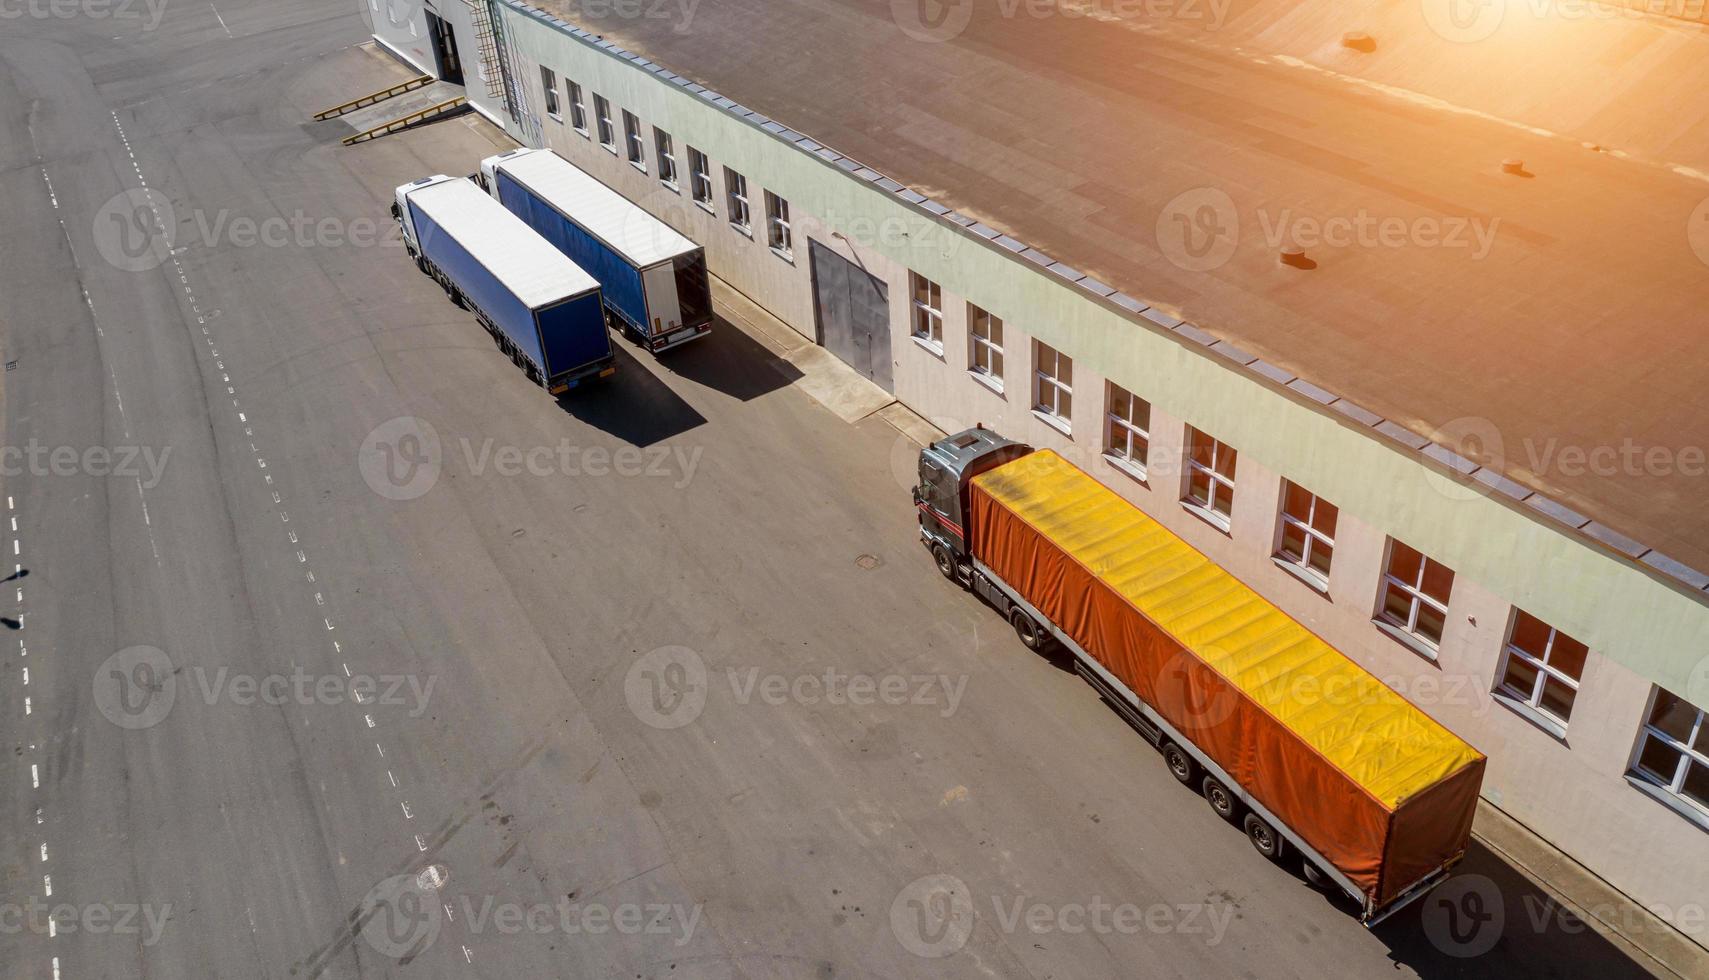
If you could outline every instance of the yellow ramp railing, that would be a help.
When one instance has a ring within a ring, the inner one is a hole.
[[[324,121],[377,103],[401,94],[432,84],[435,80],[432,76],[422,75],[407,81],[315,114],[313,118],[318,121]]]
[[[349,146],[392,133],[464,105],[467,101],[464,95],[452,99],[396,119],[343,139],[343,145]]]

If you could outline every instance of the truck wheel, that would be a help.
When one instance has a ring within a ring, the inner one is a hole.
[[[935,544],[932,549],[933,558],[938,569],[945,578],[954,581],[958,580],[956,563],[954,557],[943,544]]]
[[[1256,813],[1248,813],[1244,821],[1244,830],[1255,848],[1268,859],[1275,860],[1280,856],[1282,848],[1282,839],[1268,823]]]
[[[1207,801],[1218,815],[1227,820],[1232,820],[1236,810],[1236,802],[1231,792],[1218,780],[1213,776],[1206,775],[1202,784],[1202,791]]]
[[[1185,785],[1191,785],[1197,767],[1192,758],[1174,742],[1167,742],[1163,749],[1164,759],[1172,775],[1180,782]]]
[[[466,299],[459,289],[453,287],[450,291],[450,297],[453,304],[457,307],[463,309],[469,309],[469,305]]]
[[[1011,620],[1018,636],[1025,647],[1036,652],[1041,651],[1048,642],[1048,635],[1042,627],[1037,623],[1023,610],[1016,608],[1011,615]]]

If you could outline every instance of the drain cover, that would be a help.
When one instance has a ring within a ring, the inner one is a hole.
[[[862,569],[870,570],[878,568],[882,565],[882,560],[876,556],[869,554],[861,554],[855,560],[855,564]]]

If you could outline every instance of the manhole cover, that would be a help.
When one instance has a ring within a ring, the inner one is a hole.
[[[862,569],[870,570],[878,568],[882,565],[882,560],[876,556],[869,554],[862,554],[855,559],[855,564]]]
[[[435,864],[429,866],[417,875],[417,884],[424,890],[430,890],[437,891],[443,888],[449,879],[449,870],[442,865]]]

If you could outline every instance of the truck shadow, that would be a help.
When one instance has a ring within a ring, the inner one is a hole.
[[[742,401],[749,401],[791,384],[803,375],[793,364],[778,357],[740,329],[719,318],[708,336],[658,356],[661,366],[689,380]]]
[[[613,343],[618,371],[614,377],[566,394],[558,399],[559,406],[574,417],[633,445],[644,447],[670,439],[706,423],[706,418],[666,385],[622,343]]]
[[[1425,978],[1474,975],[1514,977],[1594,976],[1600,978],[1652,977],[1660,974],[1632,958],[1634,954],[1595,931],[1554,896],[1542,890],[1503,857],[1474,838],[1462,863],[1445,883],[1379,925],[1372,933],[1389,947],[1389,959]],[[1631,928],[1646,928],[1646,923],[1633,922]]]

